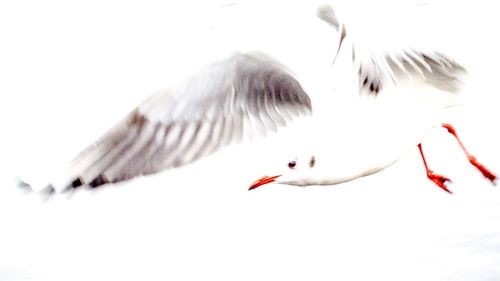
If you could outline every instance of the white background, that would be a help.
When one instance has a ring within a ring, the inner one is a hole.
[[[301,62],[322,59],[333,39],[322,45],[313,40],[323,37],[328,28],[310,29],[299,20],[288,22],[290,13],[310,16],[315,21],[314,8],[310,5],[287,7],[281,4],[267,4],[196,2],[177,3],[92,1],[70,4],[65,1],[7,1],[0,3],[0,111],[2,123],[0,202],[0,280],[206,280],[500,280],[500,191],[487,182],[466,160],[452,137],[441,130],[433,131],[424,142],[430,164],[434,170],[452,178],[454,195],[447,194],[428,181],[416,147],[391,167],[377,174],[338,186],[302,188],[272,185],[247,193],[247,186],[257,177],[267,173],[252,160],[259,148],[251,145],[231,148],[188,167],[132,181],[95,192],[84,191],[49,198],[20,191],[13,182],[15,176],[37,173],[41,175],[67,160],[92,141],[149,94],[203,65],[206,52],[225,53],[218,40],[231,34],[247,49],[273,46],[274,54],[302,74],[316,75],[300,67]],[[448,44],[449,52],[466,65],[471,76],[465,95],[466,105],[458,110],[454,124],[466,145],[490,169],[500,173],[498,125],[498,43],[494,41],[499,24],[494,9],[478,0],[468,6],[439,1],[436,25],[448,25],[450,30],[437,36]],[[360,11],[377,16],[377,12],[361,1],[343,5],[350,12]],[[380,11],[392,12],[392,2],[379,5]],[[274,26],[283,33],[258,33]],[[235,29],[234,22],[246,22],[246,29]],[[375,24],[360,16],[356,19],[362,24]],[[243,40],[245,32],[251,32],[254,39]]]

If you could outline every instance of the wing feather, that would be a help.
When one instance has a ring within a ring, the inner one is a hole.
[[[353,55],[353,62],[358,75],[359,93],[367,92],[376,95],[386,83],[392,83],[397,86],[401,80],[417,80],[435,88],[453,93],[456,93],[460,88],[462,84],[462,79],[466,71],[464,67],[443,54],[435,51],[418,51],[412,48],[402,48],[394,50],[385,51],[381,51],[377,49],[366,49],[367,46],[355,46],[353,39],[346,35],[346,29],[337,16],[334,10],[328,6],[322,6],[318,11],[318,16],[337,30],[338,33],[342,33],[343,40],[339,40],[339,50],[346,45],[345,49],[352,49]]]
[[[64,185],[54,188],[57,190],[84,185],[95,187],[111,182],[117,182],[167,169],[185,165],[214,152],[232,143],[238,143],[246,139],[276,131],[294,117],[311,113],[311,103],[309,97],[289,70],[273,59],[261,53],[238,53],[227,59],[216,62],[206,67],[177,87],[157,92],[147,99],[101,138],[78,155],[72,162]]]

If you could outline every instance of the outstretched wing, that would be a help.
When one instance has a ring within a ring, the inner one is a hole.
[[[320,7],[317,14],[320,18],[337,30],[338,36],[338,47],[336,51],[336,57],[342,49],[346,49],[352,52],[352,60],[357,76],[360,92],[366,92],[377,95],[386,83],[397,84],[405,79],[412,80],[417,80],[438,89],[454,93],[460,89],[462,77],[466,72],[465,68],[443,54],[435,51],[422,51],[409,48],[398,48],[390,50],[385,48],[382,50],[368,46],[364,46],[356,45],[353,38],[350,38],[349,33],[344,25],[331,6],[326,5]]]
[[[178,87],[156,93],[135,109],[97,141],[86,149],[72,162],[66,179],[53,188],[57,190],[85,185],[94,187],[111,182],[118,182],[141,175],[145,175],[187,164],[212,153],[225,146],[256,136],[263,136],[285,125],[296,116],[308,114],[312,111],[310,99],[299,83],[286,68],[276,61],[261,53],[238,53],[227,59],[216,62],[206,67]]]

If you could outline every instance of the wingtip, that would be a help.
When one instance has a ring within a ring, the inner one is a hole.
[[[76,178],[66,189],[72,189],[82,186],[84,183],[83,179],[80,177]]]
[[[330,5],[326,4],[325,4],[318,7],[317,10],[316,14],[320,19],[324,21],[337,30],[339,30],[340,24],[339,20],[334,10]]]
[[[26,193],[34,193],[42,195],[48,198],[55,194],[56,190],[52,184],[47,185],[39,190],[35,190],[31,185],[20,178],[17,178],[17,186],[18,188]]]
[[[110,182],[105,176],[101,174],[102,175],[97,176],[94,180],[89,183],[89,185],[91,188],[95,188],[108,183]]]
[[[38,192],[42,194],[43,194],[47,196],[51,196],[56,193],[56,191],[53,185],[50,184],[48,185],[40,191]]]
[[[16,177],[16,185],[18,189],[26,193],[33,193],[43,195],[46,197],[50,197],[57,193],[65,193],[74,189],[79,186],[75,183],[80,183],[81,186],[83,183],[80,178],[76,180],[71,184],[62,189],[58,187],[58,185],[54,183],[44,184],[46,185],[40,185],[35,183],[34,185],[24,180],[20,177]]]
[[[33,189],[30,184],[29,184],[19,177],[16,177],[15,180],[15,185],[16,185],[18,189],[28,192],[33,192]]]

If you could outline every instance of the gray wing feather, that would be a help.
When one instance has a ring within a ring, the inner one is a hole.
[[[427,53],[411,51],[411,53],[407,52],[402,52],[402,54],[385,54],[381,55],[373,54],[378,57],[368,61],[358,62],[358,67],[360,91],[366,90],[371,94],[377,94],[383,86],[382,84],[391,81],[396,84],[400,81],[405,80],[422,79],[423,82],[438,89],[454,93],[459,91],[462,84],[462,78],[466,71],[464,67],[442,54],[437,52],[427,52]]]
[[[399,81],[406,79],[412,80],[419,79],[425,83],[436,88],[453,93],[457,92],[460,88],[462,84],[462,77],[466,72],[465,68],[456,62],[441,53],[433,51],[427,52],[418,51],[411,49],[403,49],[397,52],[374,52],[362,55],[356,53],[356,46],[349,46],[353,51],[353,62],[356,67],[358,77],[360,92],[366,91],[371,94],[378,94],[384,83],[391,82],[397,85]],[[320,7],[317,13],[318,17],[333,27],[340,35],[337,51],[337,55],[341,46],[350,40],[344,40],[347,35],[346,30],[339,18],[331,6],[326,5]]]
[[[89,185],[95,187],[106,183],[123,181],[141,175],[145,175],[187,164],[212,153],[227,145],[240,142],[251,135],[262,136],[275,131],[297,116],[311,113],[311,101],[299,83],[286,68],[272,58],[260,53],[238,54],[225,60],[219,61],[203,69],[176,89],[157,93],[146,100],[101,138],[82,152],[73,160],[68,173],[67,188]]]
[[[461,65],[443,54],[436,52],[427,52],[425,53],[421,52],[420,55],[422,59],[430,67],[425,67],[416,71],[414,66],[418,63],[408,58],[402,58],[403,65],[408,69],[412,77],[418,76],[423,78],[424,82],[429,84],[438,89],[449,92],[454,93],[458,92],[462,85],[462,78],[466,73],[466,69]]]

